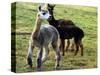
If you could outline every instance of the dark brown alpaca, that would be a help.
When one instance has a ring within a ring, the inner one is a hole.
[[[54,7],[56,5],[52,5],[48,4],[48,10],[51,15],[51,16],[48,20],[49,24],[54,26],[58,31],[60,35],[60,41],[61,39],[60,48],[62,51],[62,55],[64,56],[65,51],[64,53],[65,43],[65,39],[69,40],[67,42],[66,50],[67,50],[70,44],[69,38],[70,39],[74,38],[74,41],[76,45],[76,50],[75,55],[76,55],[79,49],[80,46],[81,50],[81,55],[83,55],[83,50],[82,39],[84,36],[84,32],[78,27],[76,27],[74,23],[70,20],[66,20],[62,19],[56,20],[54,17],[53,13]]]
[[[76,25],[70,20],[67,20],[63,19],[55,20],[53,13],[53,12],[55,5],[52,5],[48,4],[48,10],[51,15],[51,17],[48,21],[50,25],[52,25],[57,28],[59,24],[60,25],[64,25],[62,26],[70,25],[74,25],[72,26]],[[65,52],[64,53],[64,48],[65,50],[68,50],[68,48],[70,44],[70,40],[68,38],[67,43],[66,49],[65,48],[65,41],[64,37],[61,37],[60,40],[60,49],[61,49],[63,53],[62,52],[63,57]],[[73,45],[72,46],[73,48]],[[72,50],[73,50],[73,49],[72,48]]]

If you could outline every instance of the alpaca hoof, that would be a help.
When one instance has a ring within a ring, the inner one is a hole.
[[[55,70],[58,70],[59,69],[59,65],[58,63],[55,67]]]
[[[32,67],[32,62],[31,58],[28,58],[27,60],[28,64],[30,67],[31,69]]]

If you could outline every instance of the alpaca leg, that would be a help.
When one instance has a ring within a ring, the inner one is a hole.
[[[43,48],[40,48],[37,55],[37,70],[41,70],[42,60],[42,56]]]
[[[79,50],[79,43],[76,43],[76,49],[75,54],[76,56]]]
[[[34,47],[31,42],[29,45],[28,51],[27,60],[28,66],[29,64],[32,69],[32,56]]]
[[[65,54],[64,47],[65,49],[65,40],[63,39],[61,39],[61,47],[63,57]]]
[[[55,65],[55,69],[57,69],[59,67],[60,63],[61,56],[60,53],[60,49],[58,47],[57,43],[52,43],[52,45],[54,49],[56,54],[55,55],[56,61]]]
[[[67,52],[70,44],[70,40],[68,38],[67,43],[66,50]]]
[[[43,55],[42,62],[45,62],[47,60],[49,52],[49,50],[48,46],[45,46],[45,50]]]
[[[84,49],[82,42],[83,41],[80,41],[80,45],[79,43],[81,50],[81,56],[83,56],[83,47]]]

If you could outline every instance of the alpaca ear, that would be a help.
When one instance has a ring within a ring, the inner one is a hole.
[[[39,11],[41,11],[41,5],[39,5],[38,10]]]
[[[50,4],[46,4],[48,5],[49,8],[50,6]]]
[[[48,7],[53,7],[54,9],[55,5],[56,4],[48,4]]]

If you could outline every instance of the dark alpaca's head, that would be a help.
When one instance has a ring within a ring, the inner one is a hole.
[[[48,4],[47,8],[51,16],[49,19],[50,20],[54,19],[53,12],[55,5]]]
[[[52,13],[54,9],[55,5],[48,4],[47,8],[50,13],[52,14]]]

